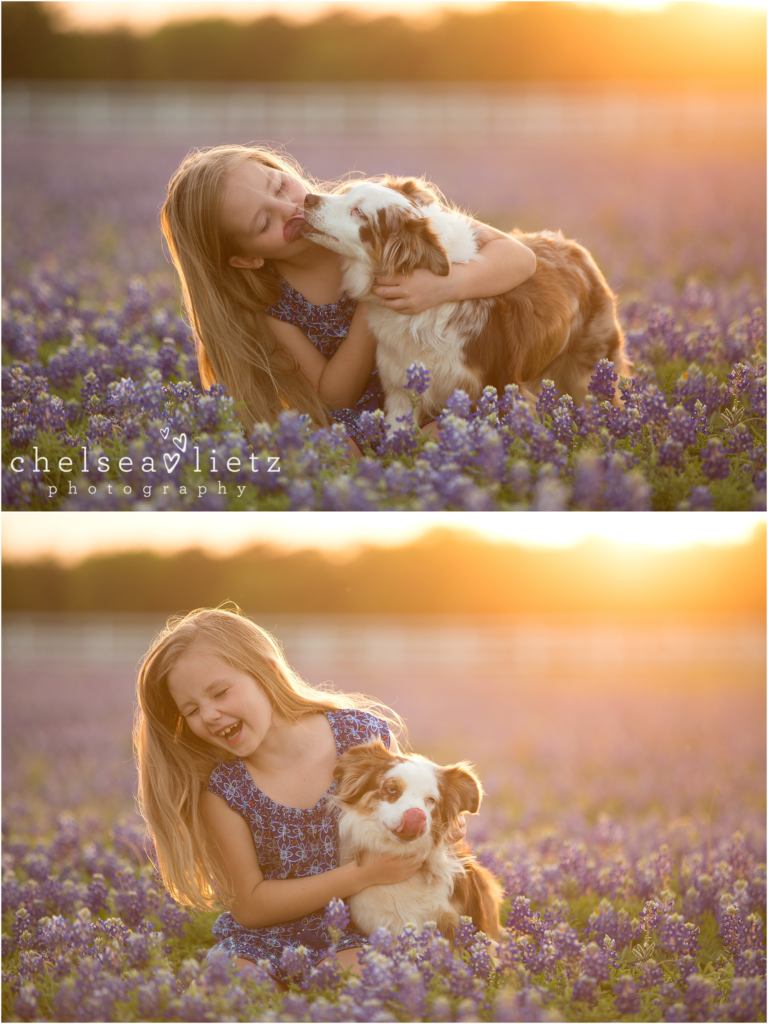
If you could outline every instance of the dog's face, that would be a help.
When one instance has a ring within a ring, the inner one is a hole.
[[[421,209],[436,198],[413,179],[387,179],[387,183],[361,182],[352,184],[341,194],[320,196],[311,194],[304,198],[304,216],[312,230],[305,230],[306,237],[351,259],[361,261],[374,273],[390,274],[409,273],[418,267],[423,267],[441,276],[448,276],[450,265],[446,252]]]
[[[353,812],[375,834],[397,843],[409,843],[430,837],[435,843],[448,832],[459,814],[464,812],[475,813],[479,810],[482,792],[479,781],[467,765],[461,764],[448,767],[440,767],[423,758],[392,754],[379,740],[351,748],[337,760],[334,777],[338,784],[336,799],[342,809]]]

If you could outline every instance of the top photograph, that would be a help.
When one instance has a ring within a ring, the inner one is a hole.
[[[764,3],[672,2],[138,2],[2,2],[3,277],[2,282],[2,511],[761,511],[766,510],[766,9]]]

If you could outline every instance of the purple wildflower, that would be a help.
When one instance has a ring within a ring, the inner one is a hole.
[[[418,396],[422,395],[429,388],[430,382],[430,373],[423,363],[415,363],[410,364],[406,371],[406,380],[405,389],[412,391]]]
[[[625,973],[619,977],[613,986],[615,1001],[614,1005],[617,1012],[622,1015],[627,1015],[639,1013],[640,1008],[640,995],[631,976]]]
[[[597,364],[588,386],[589,391],[599,401],[613,401],[619,376],[614,372],[614,364],[606,359],[600,359]]]
[[[711,480],[722,479],[728,477],[730,470],[730,462],[723,450],[722,444],[720,440],[715,438],[709,438],[706,449],[703,453],[701,459],[702,470]]]

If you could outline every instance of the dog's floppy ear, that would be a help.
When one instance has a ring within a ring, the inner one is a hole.
[[[441,784],[440,786],[445,816],[449,820],[465,812],[476,814],[479,810],[482,797],[482,786],[468,763],[461,763],[440,769]]]
[[[339,758],[335,766],[333,776],[338,785],[337,798],[344,803],[355,803],[370,788],[380,770],[387,770],[397,759],[379,738],[364,744],[360,744],[349,749]]]
[[[382,184],[404,195],[419,206],[429,205],[434,202],[439,201],[438,197],[422,179],[395,177],[387,175],[383,179]]]
[[[382,254],[380,273],[385,277],[400,273],[408,274],[417,268],[425,268],[439,276],[448,276],[451,267],[446,251],[437,235],[429,225],[428,219],[420,217],[406,219],[403,224],[387,238]]]

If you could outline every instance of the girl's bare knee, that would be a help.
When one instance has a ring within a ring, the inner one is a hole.
[[[344,970],[350,970],[355,974],[360,974],[359,948],[352,948],[339,951],[330,958],[335,960]]]

